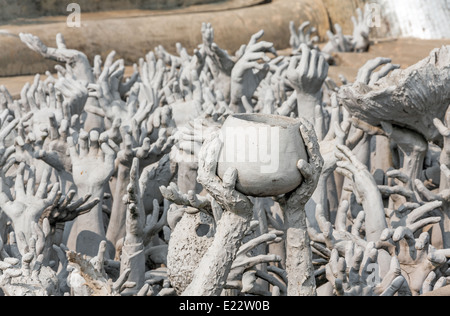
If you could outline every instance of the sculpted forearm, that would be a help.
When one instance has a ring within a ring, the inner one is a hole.
[[[286,269],[288,276],[288,296],[316,296],[316,286],[314,274],[314,268],[312,264],[312,253],[310,245],[310,238],[307,231],[306,218],[306,214],[303,210],[299,212],[287,212],[285,214],[288,225],[286,232]]]
[[[253,214],[241,215],[230,212],[224,212],[217,228],[213,243],[203,257],[195,273],[191,283],[182,295],[187,296],[219,296],[224,286],[232,265],[240,246],[245,233],[249,226]]]
[[[113,201],[111,213],[110,224],[108,228],[106,236],[108,241],[110,241],[114,246],[119,239],[124,237],[125,235],[126,206],[123,201],[123,197],[127,192],[127,187],[129,183],[130,167],[120,164],[118,168],[117,176],[117,180],[115,190],[113,194]]]

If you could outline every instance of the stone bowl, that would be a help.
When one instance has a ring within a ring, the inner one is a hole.
[[[231,167],[237,169],[238,175],[236,186],[237,190],[249,196],[260,197],[278,196],[293,191],[302,183],[303,179],[297,167],[297,163],[301,159],[308,160],[304,142],[300,132],[301,123],[299,120],[277,115],[253,114],[235,114],[228,117],[221,128],[221,137],[223,144],[220,154],[217,171],[218,176],[222,179],[227,169]]]

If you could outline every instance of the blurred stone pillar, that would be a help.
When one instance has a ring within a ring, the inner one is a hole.
[[[382,20],[384,25],[389,27],[385,29],[386,33],[385,36],[398,37],[412,37],[422,39],[450,39],[450,0],[377,0],[376,3],[380,4]]]
[[[326,9],[329,16],[331,27],[334,28],[334,25],[337,23],[342,27],[344,34],[353,34],[353,24],[351,20],[351,17],[356,15],[356,8],[363,8],[365,3],[370,2],[366,0],[322,0],[323,4]]]

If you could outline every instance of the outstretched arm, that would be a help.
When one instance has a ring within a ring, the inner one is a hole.
[[[314,268],[312,264],[312,252],[310,246],[310,240],[307,229],[305,206],[315,190],[323,167],[323,162],[314,128],[306,119],[302,119],[302,124],[300,130],[308,152],[309,161],[300,160],[297,165],[304,178],[303,183],[295,191],[290,194],[284,207],[285,219],[287,225],[286,240],[286,270],[288,274],[288,296],[311,296],[316,295],[316,286],[314,276]]]
[[[67,66],[72,68],[73,73],[76,77],[76,79],[89,83],[94,83],[94,77],[93,72],[86,55],[79,51],[67,48],[65,41],[61,33],[57,33],[56,40],[57,47],[55,48],[47,47],[38,37],[31,34],[20,33],[19,35],[21,40],[32,50],[40,54],[45,58],[51,59],[56,61],[65,63]]]
[[[126,214],[126,234],[122,250],[121,263],[121,274],[125,272],[125,270],[130,269],[131,271],[128,278],[128,282],[135,282],[135,287],[126,289],[123,294],[136,294],[144,284],[145,278],[145,256],[143,239],[145,222],[145,213],[140,191],[139,186],[139,159],[134,157],[132,164],[130,174],[130,181],[127,190],[127,195],[125,195],[127,207]]]
[[[366,214],[366,237],[368,242],[377,242],[379,239],[383,230],[387,227],[385,216],[384,207],[381,194],[373,177],[365,165],[359,161],[353,153],[348,147],[339,145],[337,148],[336,156],[338,159],[336,171],[346,177],[353,181],[353,192],[355,193],[357,200],[361,203]]]
[[[91,199],[99,198],[100,202],[87,214],[77,217],[71,230],[68,244],[69,248],[74,249],[87,255],[94,256],[97,251],[97,246],[100,242],[105,240],[105,231],[103,221],[102,209],[105,186],[108,182],[114,171],[114,163],[116,152],[109,146],[105,134],[101,135],[96,131],[87,132],[81,131],[76,145],[72,136],[67,139],[72,166],[72,170],[74,182],[78,190],[78,196],[84,196],[91,193]]]
[[[235,65],[231,74],[231,96],[230,107],[234,112],[241,113],[246,113],[245,109],[242,103],[242,98],[245,96],[248,101],[252,99],[255,92],[261,82],[267,75],[270,69],[270,67],[267,62],[271,60],[264,53],[273,49],[273,44],[268,42],[263,41],[261,42],[255,42],[265,34],[261,31],[252,36],[248,46],[246,47],[243,55]],[[264,63],[258,63],[261,59]]]
[[[250,200],[244,195],[235,189],[235,185],[238,175],[236,170],[230,168],[225,174],[222,181],[216,174],[217,164],[222,143],[219,138],[219,134],[216,133],[206,140],[199,155],[199,165],[198,180],[222,207],[225,211],[222,215],[220,222],[218,223],[214,240],[206,252],[194,274],[192,282],[182,294],[186,296],[215,296],[220,295],[231,269],[233,262],[236,257],[244,236],[249,227],[253,214],[253,206]]]
[[[315,115],[315,106],[322,104],[322,87],[325,80],[327,78],[329,66],[324,56],[318,51],[314,49],[312,50],[305,44],[301,44],[300,48],[302,52],[301,57],[295,56],[291,59],[289,67],[287,71],[287,81],[295,90],[297,94],[297,100],[298,112],[299,114],[314,123]]]

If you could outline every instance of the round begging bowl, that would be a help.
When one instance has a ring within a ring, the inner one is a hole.
[[[297,167],[297,163],[301,159],[308,160],[304,143],[300,131],[301,121],[283,116],[260,114],[236,114],[228,117],[221,128],[221,137],[223,144],[220,154],[218,166],[218,175],[222,180],[226,171],[230,168],[235,168],[238,173],[236,185],[237,190],[249,196],[262,197],[275,196],[285,194],[294,190],[302,183],[303,179]]]

